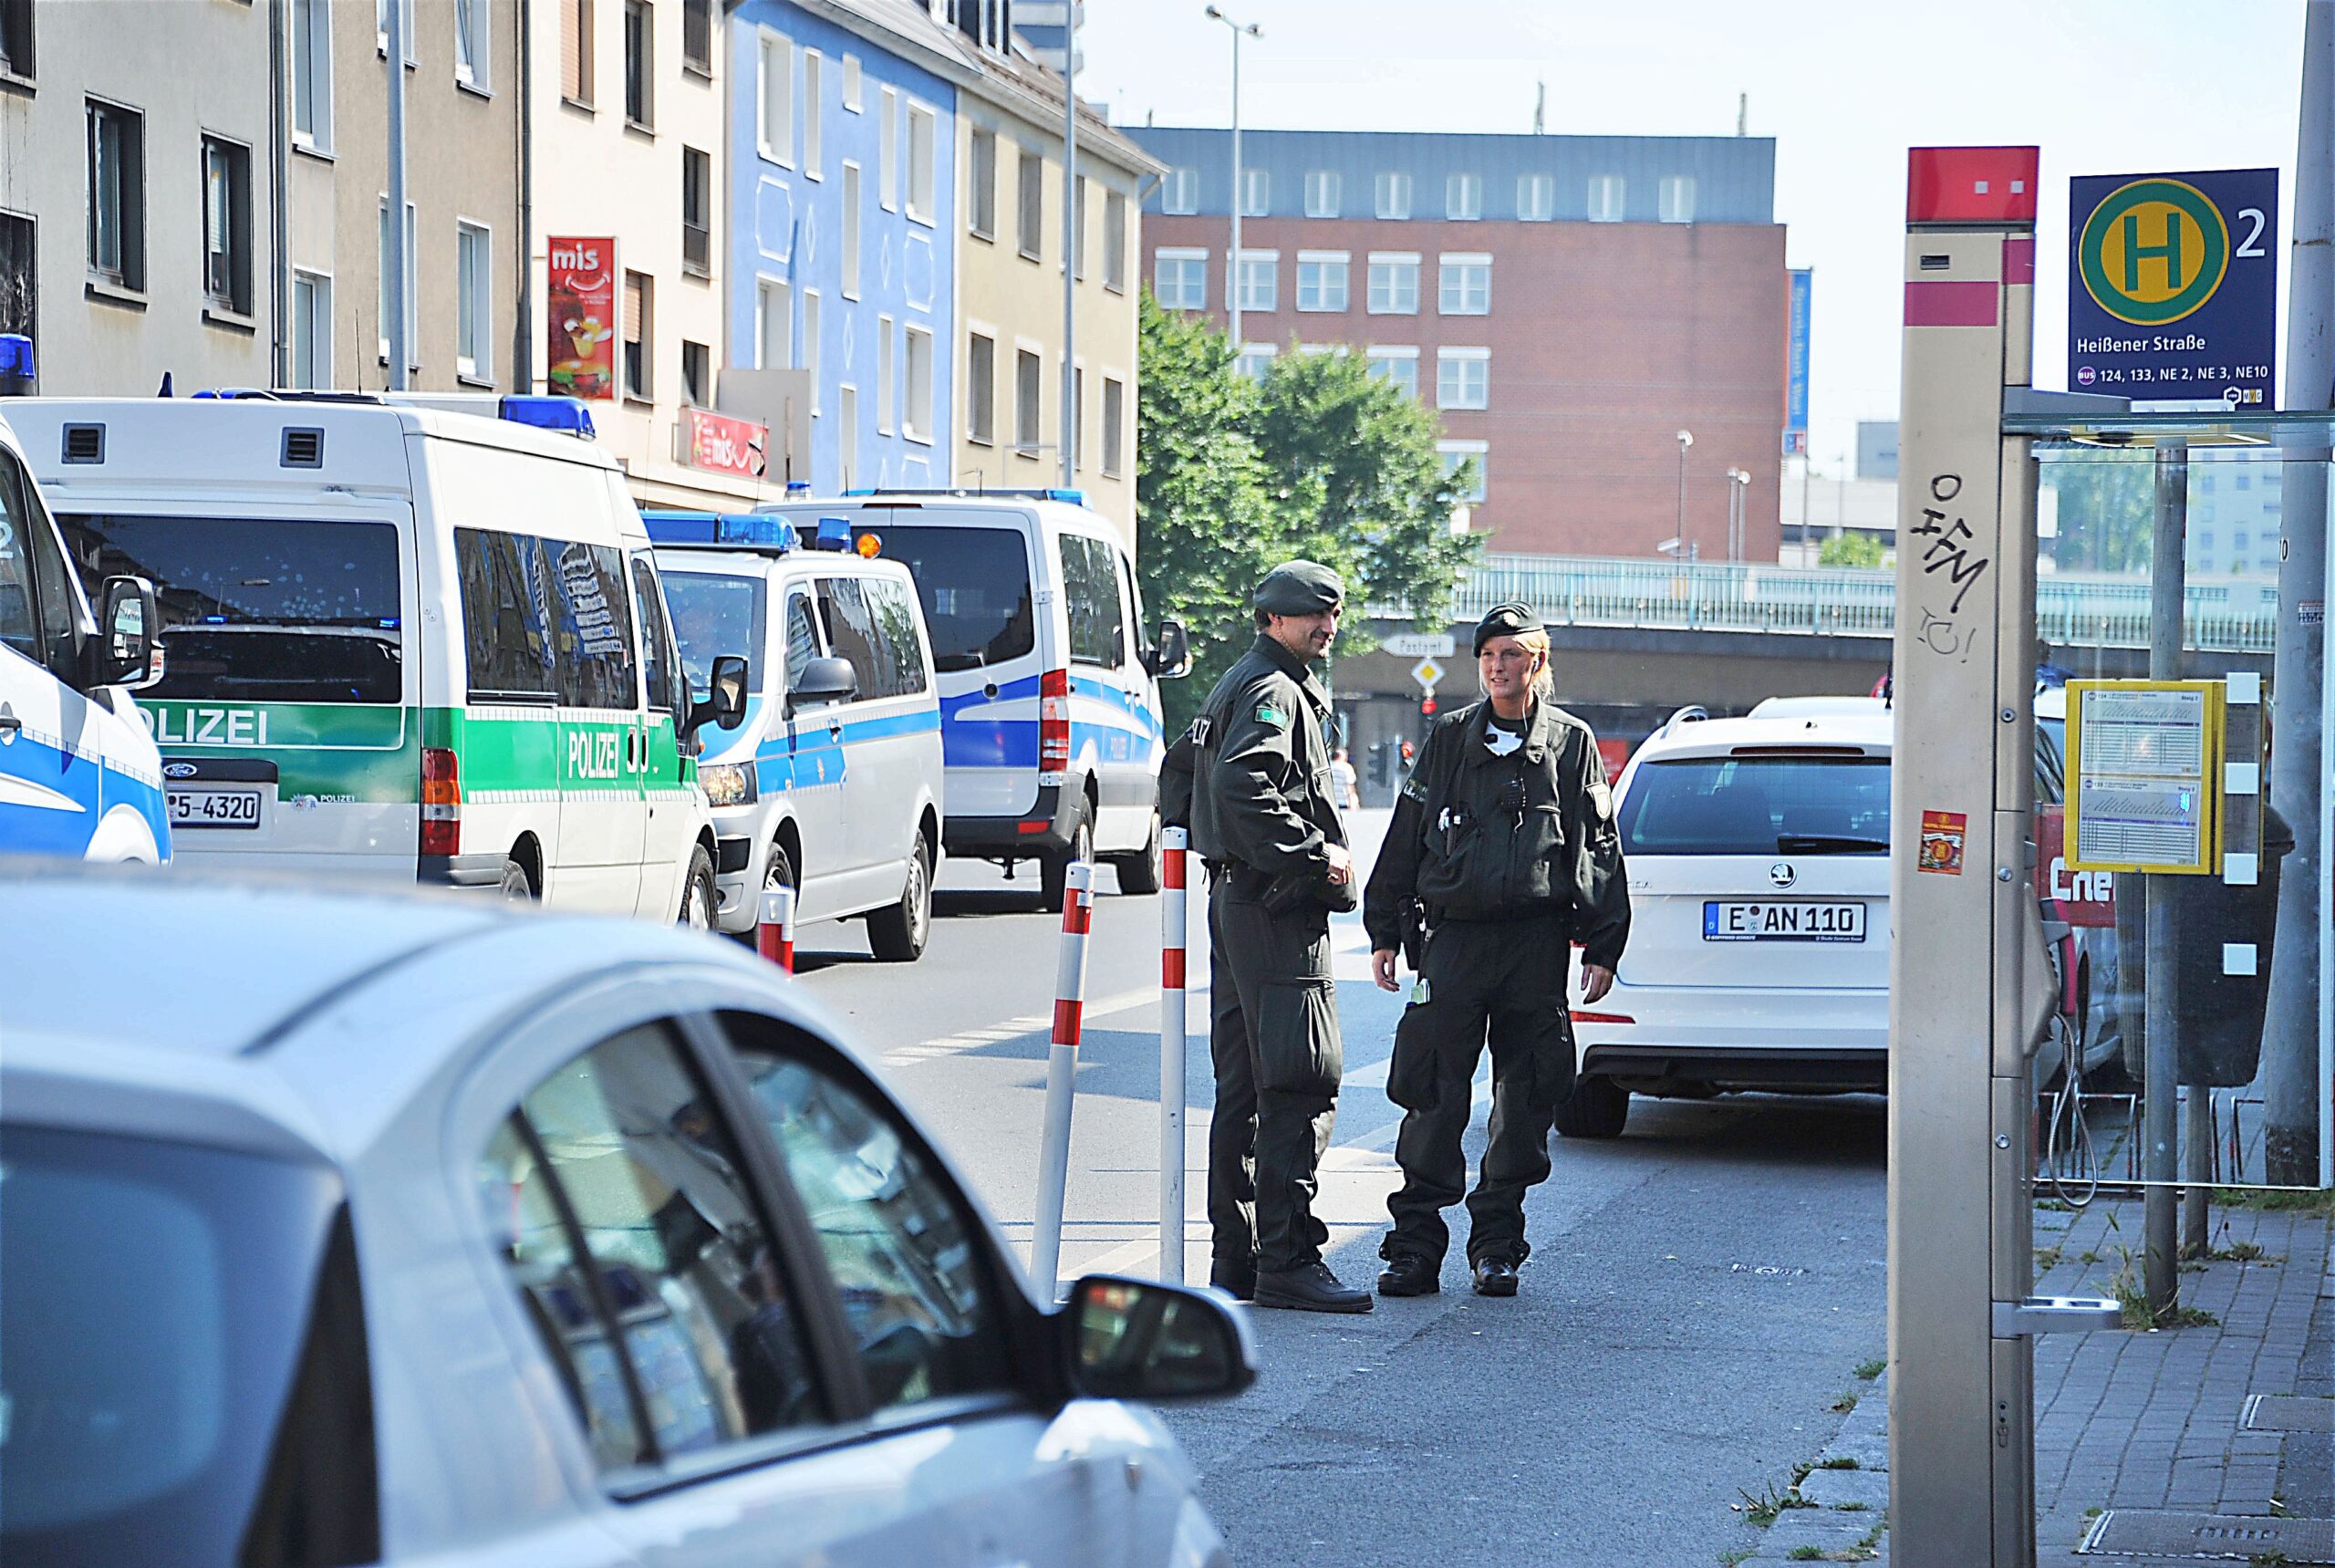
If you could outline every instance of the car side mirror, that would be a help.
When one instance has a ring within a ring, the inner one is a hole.
[[[101,585],[97,637],[88,644],[85,660],[87,688],[119,687],[133,691],[152,686],[163,677],[164,666],[155,587],[142,576],[118,576],[106,578]]]
[[[726,654],[714,659],[710,674],[708,698],[692,704],[683,726],[681,739],[688,740],[709,722],[724,731],[736,729],[743,718],[750,684],[750,667],[745,657]]]
[[[1188,675],[1193,663],[1187,630],[1180,622],[1169,619],[1159,623],[1150,657],[1151,674],[1159,679],[1180,679]]]
[[[807,660],[788,691],[788,711],[790,718],[796,709],[825,703],[851,701],[857,693],[857,677],[849,660],[830,655]]]
[[[1118,1276],[1096,1275],[1079,1279],[1058,1316],[1071,1386],[1082,1397],[1152,1402],[1230,1397],[1247,1389],[1257,1376],[1255,1346],[1245,1314],[1227,1297],[1213,1292]]]

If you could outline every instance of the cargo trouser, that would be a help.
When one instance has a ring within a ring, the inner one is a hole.
[[[1313,1214],[1318,1167],[1330,1140],[1342,1068],[1342,1046],[1331,968],[1327,910],[1311,902],[1280,915],[1233,890],[1251,878],[1237,872],[1213,879],[1209,908],[1215,1100],[1209,1137],[1208,1208],[1214,1261],[1228,1271],[1286,1272],[1318,1262],[1328,1231]]]
[[[1427,996],[1407,1006],[1398,1024],[1387,1086],[1388,1097],[1406,1110],[1395,1150],[1405,1181],[1387,1202],[1395,1226],[1381,1246],[1383,1259],[1412,1254],[1439,1266],[1449,1239],[1441,1210],[1461,1199],[1468,1175],[1462,1139],[1470,1120],[1475,1068],[1489,1036],[1494,1070],[1488,1143],[1477,1187],[1467,1198],[1471,1224],[1467,1253],[1471,1265],[1488,1256],[1520,1264],[1531,1251],[1524,1238],[1523,1194],[1551,1170],[1547,1144],[1555,1106],[1571,1085],[1573,1066],[1566,993],[1571,953],[1567,920],[1554,915],[1500,921],[1444,921],[1428,940],[1420,976]]]

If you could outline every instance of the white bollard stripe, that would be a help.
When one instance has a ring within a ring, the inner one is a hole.
[[[1066,871],[1063,934],[1058,968],[1053,1037],[1049,1052],[1036,1223],[1033,1244],[1032,1275],[1049,1301],[1058,1299],[1061,1236],[1065,1202],[1077,1051],[1086,974],[1086,939],[1091,921],[1093,866],[1074,861]]]

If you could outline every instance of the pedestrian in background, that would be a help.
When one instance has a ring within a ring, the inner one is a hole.
[[[1209,871],[1211,1042],[1216,1094],[1209,1142],[1208,1209],[1212,1232],[1211,1283],[1259,1306],[1354,1314],[1371,1310],[1370,1293],[1343,1284],[1321,1259],[1328,1231],[1313,1212],[1318,1167],[1330,1139],[1343,1063],[1328,929],[1329,914],[1358,901],[1344,828],[1332,796],[1332,761],[1323,728],[1332,705],[1310,669],[1335,639],[1344,586],[1328,567],[1300,560],[1274,568],[1254,591],[1256,643],[1217,683],[1188,733],[1169,753],[1161,794],[1168,820],[1188,805],[1191,846]]]
[[[1358,786],[1358,775],[1351,762],[1347,749],[1342,746],[1332,752],[1331,778],[1334,803],[1343,811],[1359,810],[1361,806]]]
[[[1474,1068],[1489,1037],[1494,1072],[1489,1140],[1469,1206],[1468,1260],[1478,1294],[1510,1297],[1530,1249],[1524,1235],[1523,1195],[1551,1172],[1547,1142],[1555,1108],[1572,1085],[1573,1058],[1568,1004],[1570,946],[1583,945],[1584,1002],[1597,1002],[1610,987],[1628,935],[1630,909],[1611,794],[1592,730],[1553,702],[1547,634],[1529,606],[1499,605],[1477,627],[1473,642],[1485,698],[1437,721],[1403,788],[1366,891],[1364,912],[1376,984],[1395,992],[1396,950],[1414,948],[1417,977],[1396,1033],[1386,1092],[1405,1112],[1395,1149],[1404,1182],[1388,1201],[1394,1226],[1382,1243],[1381,1294],[1408,1296],[1436,1293],[1449,1234],[1440,1210],[1462,1199],[1468,1172],[1461,1141],[1470,1118]]]

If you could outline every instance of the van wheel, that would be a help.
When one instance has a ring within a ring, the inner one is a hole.
[[[1163,862],[1160,822],[1156,812],[1152,818],[1148,842],[1143,850],[1132,855],[1117,857],[1114,862],[1122,895],[1151,895],[1158,892],[1162,883]]]
[[[889,962],[910,962],[920,958],[927,945],[930,928],[932,890],[929,849],[919,835],[916,850],[912,855],[902,896],[895,905],[871,912],[867,919],[871,950],[877,960]]]
[[[1579,1078],[1571,1093],[1557,1104],[1553,1119],[1554,1129],[1563,1137],[1580,1138],[1614,1138],[1623,1132],[1629,1108],[1630,1092],[1611,1080],[1601,1077]]]
[[[1074,811],[1070,829],[1070,842],[1066,851],[1047,854],[1041,858],[1041,902],[1043,909],[1056,913],[1062,909],[1066,889],[1066,872],[1073,862],[1093,860],[1093,805],[1082,794]]]
[[[500,881],[500,891],[503,898],[512,902],[524,902],[533,900],[536,895],[525,866],[514,858],[506,858],[503,864]]]
[[[692,846],[677,924],[696,930],[708,930],[711,929],[716,893],[712,861],[702,844]]]

